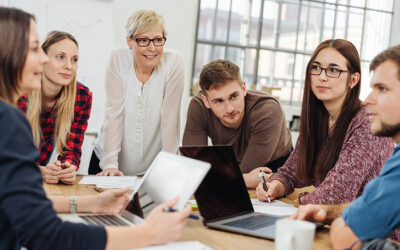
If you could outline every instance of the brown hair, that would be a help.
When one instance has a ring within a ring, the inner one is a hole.
[[[217,87],[224,84],[228,81],[237,80],[240,85],[242,82],[240,74],[240,70],[238,66],[232,62],[228,60],[217,59],[217,60],[211,62],[203,66],[202,73],[201,71],[199,83],[202,90],[204,94],[206,94],[205,90],[209,90],[211,88]]]
[[[340,153],[346,132],[351,121],[361,108],[361,101],[359,100],[361,76],[358,83],[348,91],[342,107],[341,112],[332,130],[331,137],[328,133],[329,127],[329,114],[320,100],[312,93],[310,72],[311,66],[319,52],[326,48],[333,48],[346,58],[347,62],[347,68],[353,73],[357,73],[361,74],[360,59],[356,48],[351,42],[341,39],[331,39],[322,42],[314,51],[308,63],[305,78],[302,106],[300,121],[299,148],[296,172],[297,176],[302,179],[311,180],[316,176],[319,180],[323,180],[327,174],[335,165]],[[349,74],[348,81],[351,79]]]
[[[400,81],[400,45],[396,45],[398,46],[394,46],[387,49],[376,56],[374,58],[370,64],[370,71],[374,71],[379,65],[388,60],[390,60],[396,63],[398,67],[398,78]]]
[[[70,84],[62,87],[56,107],[57,112],[55,116],[55,141],[57,152],[63,155],[65,150],[69,148],[67,144],[67,139],[70,132],[70,128],[74,118],[74,110],[76,95],[77,82],[76,73]],[[27,118],[31,124],[33,135],[35,145],[38,147],[42,139],[42,133],[40,125],[40,114],[42,111],[42,89],[33,91],[28,94],[28,99],[29,101],[27,109]],[[42,45],[42,48],[46,54],[50,46],[64,39],[68,39],[75,43],[78,48],[78,43],[74,36],[66,32],[58,31],[50,31],[47,35]]]
[[[15,104],[14,96],[18,93],[19,84],[22,79],[22,73],[27,56],[29,44],[30,26],[31,20],[35,20],[34,16],[19,9],[0,7],[0,99],[10,104]]]

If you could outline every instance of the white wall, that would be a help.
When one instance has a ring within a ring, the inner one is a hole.
[[[181,124],[180,129],[182,134],[184,129],[186,118],[187,109],[190,99],[190,92],[191,74],[194,50],[194,46],[196,27],[198,0],[148,0],[142,1],[120,0],[114,0],[113,8],[114,18],[114,42],[116,46],[126,46],[125,39],[125,24],[129,16],[135,11],[142,9],[150,9],[155,11],[163,16],[165,20],[167,33],[168,33],[166,47],[171,48],[178,49],[183,58],[183,60],[185,67],[185,85],[181,107]]]

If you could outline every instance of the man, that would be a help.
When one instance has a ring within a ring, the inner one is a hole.
[[[360,244],[359,240],[375,238],[385,238],[389,236],[396,241],[400,241],[400,202],[398,201],[400,188],[400,144],[395,149],[392,157],[387,160],[379,176],[366,185],[365,189],[362,195],[350,204],[334,205],[315,205],[301,206],[296,214],[291,217],[294,219],[299,219],[329,223],[333,221],[331,228],[331,240],[332,244],[335,249],[343,249],[349,247],[354,243],[354,247],[358,248]],[[400,45],[388,49],[375,57],[371,63],[370,68],[373,73],[371,84],[372,90],[365,102],[369,116],[369,120],[371,125],[371,131],[374,135],[392,137],[397,145],[400,141]],[[341,217],[335,218],[342,213]]]
[[[207,145],[209,136],[214,145],[221,144],[228,144],[232,145],[236,156],[239,162],[247,187],[255,188],[259,181],[258,174],[260,170],[268,174],[284,164],[292,149],[291,135],[287,127],[284,114],[279,103],[276,99],[265,93],[254,91],[246,91],[245,83],[241,80],[239,67],[228,60],[218,59],[204,66],[200,76],[200,86],[202,91],[191,100],[188,111],[186,126],[183,138],[183,145]]]

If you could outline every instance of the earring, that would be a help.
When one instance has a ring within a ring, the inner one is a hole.
[[[355,85],[351,85],[350,89],[353,89]]]

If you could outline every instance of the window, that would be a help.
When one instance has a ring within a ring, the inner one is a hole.
[[[248,89],[255,89],[270,92],[279,99],[282,104],[297,106],[301,104],[305,69],[312,52],[321,41],[333,38],[342,38],[351,41],[358,49],[362,63],[362,91],[361,95],[365,97],[369,90],[368,67],[369,63],[373,56],[389,46],[390,35],[394,4],[392,0],[383,0],[379,1],[371,0],[200,0],[196,41],[196,47],[193,65],[192,87],[197,83],[203,65],[217,58],[225,58],[231,60],[241,68],[241,72]]]

